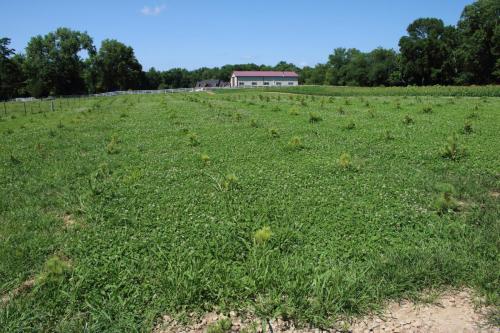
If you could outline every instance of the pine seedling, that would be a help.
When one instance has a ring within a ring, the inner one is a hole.
[[[319,122],[323,120],[321,116],[318,113],[314,112],[310,112],[309,115],[309,122],[311,123],[315,123]]]
[[[271,228],[269,226],[265,226],[260,229],[257,230],[254,234],[254,243],[258,245],[265,244],[271,238],[272,234]]]
[[[465,154],[465,150],[459,146],[458,139],[456,135],[451,135],[453,136],[448,137],[446,144],[443,147],[441,151],[441,157],[449,159],[455,161],[457,160]]]
[[[347,170],[352,168],[352,159],[350,155],[350,154],[344,152],[344,153],[341,154],[339,159],[338,162],[339,165],[342,169]]]
[[[288,147],[292,150],[299,150],[304,148],[304,146],[300,137],[296,136],[292,137],[288,144]]]
[[[191,146],[196,146],[200,145],[200,141],[196,133],[189,133],[188,136],[188,144]]]

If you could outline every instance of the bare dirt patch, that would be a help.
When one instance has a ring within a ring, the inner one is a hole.
[[[18,287],[14,289],[7,294],[5,294],[0,297],[1,302],[0,303],[3,305],[5,305],[20,294],[29,290],[34,286],[35,282],[35,278],[34,277],[25,281]]]
[[[500,332],[498,328],[489,327],[486,322],[485,317],[485,309],[476,308],[473,303],[470,290],[448,292],[442,295],[430,304],[418,304],[408,301],[390,304],[382,315],[363,319],[356,322],[351,326],[352,332],[440,332],[444,333],[449,332]]]
[[[211,312],[201,318],[193,319],[194,323],[187,325],[183,325],[168,316],[164,316],[161,323],[154,329],[154,333],[199,333],[206,332],[222,321],[230,320],[230,329],[222,332],[282,332],[293,333],[342,332],[395,332],[434,332],[438,333],[473,332],[496,333],[500,332],[500,328],[488,326],[485,319],[487,309],[475,307],[472,301],[472,295],[469,290],[462,291],[451,291],[441,295],[430,304],[416,304],[410,301],[394,302],[389,304],[386,310],[380,315],[358,319],[351,323],[341,322],[334,328],[329,329],[307,328],[296,328],[293,323],[281,319],[269,320],[264,320],[254,317],[242,317],[233,311],[228,316]]]
[[[498,199],[500,196],[500,192],[498,191],[491,191],[490,194],[493,198]]]
[[[66,227],[70,227],[76,224],[76,222],[71,214],[64,214],[63,216],[63,220],[64,224]]]

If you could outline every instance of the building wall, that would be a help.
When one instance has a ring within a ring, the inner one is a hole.
[[[298,78],[288,77],[234,77],[234,75],[231,79],[231,87],[239,87],[243,86],[246,87],[250,87],[254,86],[254,87],[277,86],[294,86],[298,85]]]

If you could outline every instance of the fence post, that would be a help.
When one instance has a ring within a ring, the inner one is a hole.
[[[4,100],[3,104],[4,108],[4,115],[7,115],[6,103]]]
[[[27,111],[26,110],[26,102],[23,102],[24,108],[24,112],[26,116]]]
[[[54,104],[52,100],[51,101],[51,110],[53,113],[54,109]]]

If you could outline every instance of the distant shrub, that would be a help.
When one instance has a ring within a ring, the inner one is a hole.
[[[448,137],[446,144],[443,147],[441,151],[441,155],[443,158],[447,158],[454,161],[459,159],[465,154],[465,150],[463,148],[459,147],[458,139],[456,135],[451,135],[453,136]]]
[[[318,113],[314,112],[310,112],[309,115],[309,121],[310,123],[314,123],[319,122],[323,120],[321,116]]]
[[[61,129],[65,127],[64,126],[61,121],[60,121],[57,126],[57,128]]]
[[[346,105],[350,105],[351,103],[349,99],[345,99],[344,104]]]
[[[112,136],[112,138],[111,140],[108,144],[106,148],[108,154],[116,154],[120,152],[119,146],[118,145],[119,141],[116,136]]]
[[[242,116],[241,112],[235,112],[233,115],[235,120],[239,122],[240,120],[241,122]]]
[[[260,126],[257,120],[253,118],[253,119],[250,120],[250,126],[256,128],[258,128]]]
[[[282,109],[278,106],[276,105],[272,107],[271,110],[271,111],[276,112],[282,111],[280,110]]]
[[[296,136],[292,137],[288,144],[288,147],[293,150],[299,150],[304,148],[304,146],[300,137]]]
[[[479,114],[477,112],[473,112],[469,114],[466,117],[466,119],[477,119],[479,118]]]
[[[375,118],[375,111],[373,109],[369,109],[368,112],[368,113],[370,117],[371,118]]]
[[[7,129],[5,133],[9,135],[14,133],[14,130],[10,128],[8,129]],[[50,136],[50,132],[49,130],[49,134]]]
[[[297,108],[292,108],[289,110],[289,114],[291,115],[295,115],[293,116],[299,115],[299,110],[298,112]]]
[[[433,111],[432,107],[428,106],[427,106],[423,108],[422,111],[423,113],[428,114],[432,113]]]
[[[388,130],[386,130],[384,134],[384,137],[386,141],[390,141],[395,139],[394,135]]]
[[[275,128],[270,128],[268,132],[270,137],[273,138],[278,138],[280,136],[279,131]]]
[[[355,129],[356,126],[354,122],[352,122],[352,121],[348,123],[345,127],[346,130],[351,130]]]
[[[272,234],[271,228],[267,226],[266,226],[259,229],[254,233],[254,243],[259,245],[265,243],[271,238]]]
[[[193,146],[198,146],[200,145],[200,141],[196,133],[189,133],[188,136],[188,143],[189,145],[195,147]]]
[[[301,106],[306,107],[307,105],[306,101],[303,99],[300,101],[300,104]]]
[[[413,117],[412,119],[409,115],[406,115],[403,120],[403,124],[408,125],[410,125],[414,123]]]
[[[345,115],[346,112],[345,111],[342,107],[340,107],[337,109],[337,113],[340,115]]]

